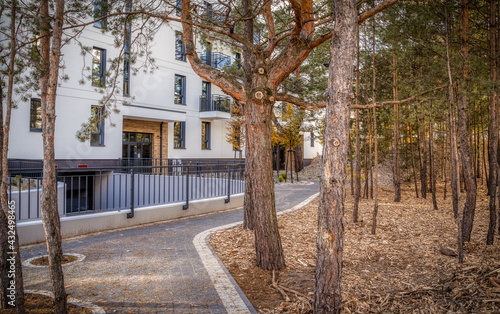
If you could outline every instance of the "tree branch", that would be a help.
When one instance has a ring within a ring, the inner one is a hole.
[[[352,104],[351,109],[367,109],[379,107],[386,105],[393,104],[402,104],[413,100],[418,97],[431,92],[442,89],[448,86],[449,85],[442,85],[433,89],[422,92],[418,94],[402,100],[396,100],[380,102],[381,103],[376,103],[368,105],[353,105]]]
[[[326,102],[315,103],[311,103],[304,100],[298,97],[283,93],[279,93],[275,96],[276,101],[281,101],[291,103],[301,108],[312,111],[317,111],[318,109],[326,106]]]
[[[367,19],[373,16],[394,4],[400,0],[386,0],[386,1],[362,14],[358,17],[358,24],[362,23]]]

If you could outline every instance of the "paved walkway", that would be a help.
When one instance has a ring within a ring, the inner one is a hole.
[[[199,233],[205,230],[243,220],[242,209],[221,213],[132,228],[100,233],[64,241],[63,252],[84,254],[87,258],[82,262],[64,266],[67,293],[76,298],[87,301],[104,308],[107,313],[227,313],[193,244],[193,238]],[[276,206],[279,211],[290,208],[318,192],[318,183],[311,185],[281,185],[276,187]],[[25,267],[23,271],[26,288],[51,290],[48,271],[44,269]],[[22,260],[46,254],[46,248],[44,244],[22,249]]]

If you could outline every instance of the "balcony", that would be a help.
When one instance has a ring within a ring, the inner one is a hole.
[[[201,55],[201,60],[206,64],[214,68],[221,70],[225,67],[227,66],[227,67],[231,66],[231,57],[227,55],[221,53],[215,52],[206,52]]]
[[[228,119],[232,116],[230,115],[231,109],[231,97],[224,95],[213,95],[208,98],[204,96],[200,96],[200,110],[199,117],[207,119]]]

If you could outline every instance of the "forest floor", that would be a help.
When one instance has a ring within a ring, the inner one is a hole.
[[[372,312],[395,313],[405,312],[432,313],[460,312],[467,313],[498,313],[500,309],[500,235],[495,238],[495,245],[486,247],[485,242],[488,224],[488,202],[484,186],[480,186],[472,239],[465,247],[465,262],[459,266],[457,257],[442,254],[439,250],[448,249],[456,252],[456,226],[451,208],[449,187],[447,200],[443,200],[443,186],[438,187],[438,210],[433,210],[430,192],[426,199],[416,199],[413,185],[404,183],[402,191],[402,202],[393,203],[393,191],[387,187],[380,188],[378,222],[376,235],[371,235],[371,223],[373,200],[362,199],[360,203],[360,222],[352,223],[353,200],[347,184],[346,189],[347,196],[344,223],[345,231],[343,261],[343,311],[362,313]],[[312,296],[316,261],[317,200],[300,210],[279,217],[279,228],[285,255],[287,268],[275,273],[274,283],[272,272],[262,270],[256,266],[253,232],[238,227],[216,233],[210,238],[210,243],[229,271],[255,308],[262,313],[311,313]]]

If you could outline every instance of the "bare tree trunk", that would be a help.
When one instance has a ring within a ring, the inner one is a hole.
[[[354,174],[353,163],[352,152],[352,148],[350,134],[349,135],[349,143],[348,152],[350,164],[350,181],[351,195],[354,195]]]
[[[353,222],[358,222],[359,210],[359,204],[361,185],[361,164],[360,139],[359,108],[356,111],[356,150],[355,154],[356,160],[355,165],[356,169],[355,174],[355,191],[354,195],[353,218]],[[357,59],[356,64],[356,105],[360,104],[359,103],[359,86],[360,78],[359,80],[360,72],[360,66],[359,68],[360,56],[359,33],[359,27],[357,33],[356,45],[357,49],[356,57]]]
[[[376,112],[376,108],[374,106],[373,111],[373,124],[374,136],[375,156],[374,167],[375,165],[374,191],[373,195],[374,199],[374,204],[372,220],[372,224],[371,233],[374,234],[376,233],[376,224],[378,212],[378,136]],[[373,33],[372,50],[373,83],[372,90],[372,100],[375,105],[376,101],[376,77],[375,48],[375,20],[373,17],[372,22],[372,29]]]
[[[459,191],[460,181],[458,154],[456,127],[455,114],[455,108],[454,103],[455,101],[452,76],[450,64],[449,47],[449,28],[446,20],[446,43],[447,69],[449,80],[449,102],[450,134],[451,170],[453,205],[457,228],[457,235],[458,257],[459,263],[463,263],[463,254],[462,221],[462,216],[459,210],[460,206],[460,193]]]
[[[357,15],[355,0],[344,1],[334,0],[335,23],[330,48],[330,59],[329,82],[325,124],[325,138],[323,150],[323,170],[320,189],[320,200],[318,212],[317,259],[313,306],[314,313],[340,313],[342,297],[341,284],[342,278],[343,222],[345,195],[346,162],[349,131],[350,99],[352,85],[353,71],[352,67],[356,41]]]
[[[368,199],[369,191],[369,182],[368,177],[369,179],[368,172],[368,161],[367,157],[368,153],[367,144],[367,138],[365,138],[364,145],[365,146],[364,153],[365,151],[364,160],[365,179],[364,191],[363,194],[365,199]]]
[[[421,174],[421,192],[422,198],[426,199],[428,189],[427,180],[427,162],[426,141],[426,130],[425,113],[423,113],[422,116],[422,143],[421,141],[422,147],[422,166],[420,174]]]
[[[467,125],[467,112],[468,108],[467,87],[468,83],[467,82],[469,74],[468,69],[468,25],[469,21],[468,14],[468,0],[462,0],[462,17],[461,21],[462,31],[462,55],[464,59],[463,74],[463,79],[458,114],[458,122],[460,142],[460,148],[465,189],[466,189],[466,199],[463,216],[463,241],[467,242],[470,241],[474,218],[476,203],[476,183],[473,171],[473,162],[471,154],[471,150]]]
[[[412,131],[412,127],[410,122],[408,131],[409,133],[409,138],[411,150],[411,155],[413,172],[414,182],[416,197],[417,198],[419,198],[418,185],[417,180],[417,176],[415,164],[414,151],[413,142],[412,137],[413,139]]]
[[[42,127],[44,160],[43,165],[43,187],[41,193],[41,211],[43,224],[47,242],[47,247],[53,292],[55,296],[55,307],[56,313],[67,313],[67,297],[64,285],[64,277],[61,264],[63,256],[61,230],[57,199],[57,183],[55,165],[54,142],[55,120],[55,106],[61,50],[61,45],[64,9],[64,0],[55,0],[55,15],[53,25],[49,15],[49,0],[42,0],[40,9],[42,20],[41,35],[41,58],[46,68],[41,78],[41,85]],[[48,30],[52,30],[51,35]]]
[[[436,180],[435,176],[434,157],[434,151],[433,147],[434,145],[433,141],[434,137],[433,126],[433,122],[430,115],[429,116],[429,144],[430,174],[432,198],[433,206],[434,210],[438,210],[436,195]],[[431,113],[432,111],[432,101],[430,105],[431,107]]]
[[[0,103],[2,107],[0,110],[0,122],[2,122],[1,134],[0,141],[2,157],[1,166],[2,174],[0,186],[0,203],[2,208],[0,216],[0,245],[2,245],[0,258],[1,274],[0,308],[8,308],[15,307],[18,313],[25,313],[25,302],[22,271],[21,259],[17,229],[17,216],[10,214],[15,210],[17,205],[13,202],[8,202],[7,187],[9,183],[8,170],[8,154],[10,127],[14,82],[16,67],[17,36],[16,27],[17,0],[12,0],[10,4],[10,32],[9,36],[10,46],[9,56],[7,66],[7,89],[5,119],[3,114],[3,91],[0,91]],[[14,267],[14,273],[10,272],[12,264]],[[8,223],[13,220],[14,224]],[[14,293],[14,297],[12,300],[12,293]],[[4,84],[1,80],[0,85]]]
[[[394,197],[394,202],[400,202],[401,198],[401,189],[399,167],[399,105],[394,103],[394,142],[393,171]],[[393,100],[396,101],[398,100],[397,75],[397,60],[396,55],[393,51]]]
[[[272,270],[276,270],[285,268],[285,263],[281,241],[278,229],[275,205],[274,184],[272,168],[271,143],[271,127],[272,105],[268,104],[263,105],[253,99],[247,99],[245,110],[245,120],[248,139],[247,148],[254,155],[247,159],[247,181],[251,186],[254,230],[255,234],[256,252],[257,265],[263,269]]]
[[[444,200],[446,200],[447,192],[447,171],[446,167],[447,163],[447,146],[446,144],[447,140],[447,136],[443,134],[443,168],[444,186],[444,191],[443,196]],[[443,128],[444,130],[444,126],[443,124]],[[448,132],[445,133],[448,134]]]
[[[368,155],[369,163],[369,178],[370,176],[369,182],[370,180],[369,189],[369,198],[373,199],[373,178],[372,159],[372,125],[373,124],[369,123],[369,157]],[[368,120],[371,120],[370,114],[368,111]]]
[[[252,202],[251,191],[252,191],[250,178],[249,180],[248,176],[251,175],[245,170],[245,182],[244,205],[244,214],[243,229],[254,230],[253,212],[254,206]],[[251,158],[249,155],[249,151],[247,148],[245,151],[245,166],[248,170],[248,163]],[[279,174],[279,156],[280,152],[279,148],[279,144],[277,144],[277,160],[278,162],[277,166],[278,176]],[[245,132],[246,140],[245,138],[246,143],[249,143],[248,132]]]
[[[490,97],[489,120],[489,143],[488,147],[489,159],[489,177],[488,192],[490,197],[489,202],[489,215],[490,213],[489,225],[487,237],[487,244],[491,246],[494,242],[494,239],[496,227],[497,214],[496,210],[497,184],[497,152],[499,125],[498,126],[497,97],[495,86],[497,82],[496,64],[497,36],[496,25],[497,27],[497,15],[496,0],[492,0],[490,3],[490,57],[490,82],[491,86]]]

